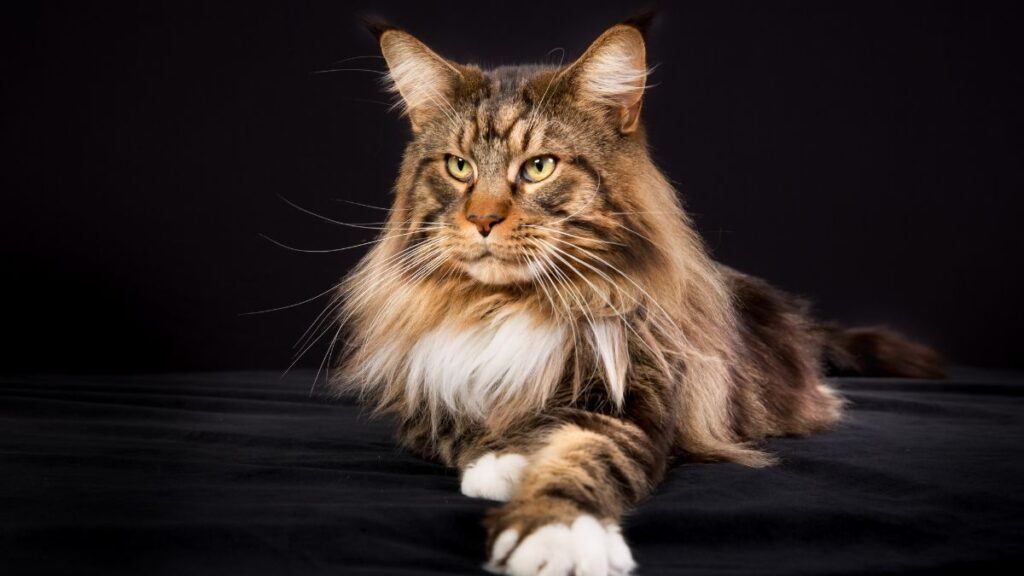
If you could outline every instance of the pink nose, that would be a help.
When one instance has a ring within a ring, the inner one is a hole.
[[[495,213],[489,213],[484,215],[472,214],[467,215],[467,219],[475,225],[478,231],[483,237],[487,237],[491,231],[492,227],[504,221],[505,217]]]

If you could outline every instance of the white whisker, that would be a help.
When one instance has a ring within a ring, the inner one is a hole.
[[[354,205],[368,208],[380,210],[388,212],[391,212],[395,209],[391,208],[383,207],[374,205],[357,202],[345,199],[337,199],[336,197],[335,201],[343,202]]]
[[[329,359],[333,357],[333,353],[343,326],[339,325],[332,338],[331,343],[320,364],[312,382],[309,394],[311,398],[313,393],[321,372],[324,368],[325,363],[328,363],[327,373],[325,377],[328,382],[330,380],[329,371]]]
[[[583,248],[572,245],[586,255],[598,261],[617,273],[632,284],[648,299],[656,306],[670,324],[678,330],[679,328],[668,312],[651,294],[632,278],[617,267],[602,258]],[[603,276],[605,275],[592,266],[580,260],[580,262]],[[565,242],[557,239],[552,239],[556,241]],[[610,280],[605,276],[606,279]]]
[[[610,300],[583,274],[575,267],[557,255],[560,253],[588,267],[604,277],[620,294],[627,295],[621,288],[608,277],[595,268],[568,253],[541,239],[541,241],[554,251],[552,255],[559,259],[582,279],[599,296],[620,320],[626,328],[632,332],[637,338],[642,343],[648,348],[655,358],[659,358],[661,354],[647,342],[647,340],[641,336],[618,308],[614,306]],[[640,303],[636,299],[631,297],[635,302]]]
[[[312,70],[311,74],[321,74],[347,71],[371,73],[383,76],[387,75],[387,72],[378,70],[358,68],[334,68],[330,69],[317,70],[313,71]]]
[[[423,227],[409,232],[387,235],[380,237],[376,239],[339,248],[325,249],[303,249],[290,246],[261,233],[257,235],[281,248],[300,253],[317,254],[335,253],[380,243],[386,240],[403,237],[412,235],[427,231],[446,229],[447,225],[439,225],[437,226]]]
[[[278,197],[287,204],[295,209],[319,219],[336,225],[347,227],[360,229],[379,230],[387,229],[386,227],[376,226],[369,226],[356,223],[350,223],[341,221],[324,216],[301,206],[289,200],[279,193]]]
[[[580,207],[577,211],[553,222],[550,224],[557,224],[568,220],[578,215],[588,208],[593,201],[598,197],[601,185],[601,177],[599,173],[597,177],[598,179],[594,191],[591,196],[584,205]]]
[[[540,275],[535,278],[551,304],[557,315],[559,310],[545,285],[545,279],[551,282],[551,289],[558,297],[564,307],[563,311],[570,328],[572,337],[573,361],[573,392],[574,398],[578,394],[581,377],[579,372],[580,366],[579,355],[580,339],[577,327],[577,321],[571,311],[571,307],[556,285],[553,278],[546,269],[547,265],[532,257],[528,253],[524,255],[531,265],[536,266]],[[533,250],[540,251],[538,247],[532,246]]]
[[[268,313],[284,310],[297,307],[316,300],[337,289],[340,283],[336,283],[329,288],[321,292],[316,295],[295,303],[273,308],[241,313],[238,315],[244,316]]]
[[[531,131],[544,107],[546,98],[553,84],[561,83],[562,77],[561,71],[555,73],[554,77],[550,79],[546,86],[538,105],[535,108],[526,129]],[[557,68],[561,68],[564,60],[565,52],[564,48],[559,47],[549,51],[547,55],[549,55],[556,50],[560,51],[559,62]]]
[[[283,374],[287,374],[308,351],[320,341],[334,323],[338,322],[338,332],[340,333],[347,321],[349,315],[343,318],[337,318],[328,323],[326,327],[318,333],[319,326],[328,318],[330,317],[329,312],[325,317],[324,313],[342,303],[342,294],[340,293],[335,302],[329,304],[327,308],[318,315],[319,320],[315,319],[312,325],[300,339],[300,349],[296,354],[293,360]],[[412,246],[392,257],[396,256],[400,257],[406,254],[414,253],[425,245],[433,241],[441,241],[435,238]],[[363,292],[373,289],[373,285],[365,286]]]
[[[342,305],[343,300],[338,292],[313,320],[304,332],[296,341],[293,345],[291,349],[302,348],[308,343],[308,338],[317,331],[324,322],[332,318],[332,314],[337,311],[338,307]]]
[[[595,242],[605,244],[611,244],[626,247],[628,245],[622,243],[594,238],[589,238],[573,234],[560,230],[539,225],[526,224],[526,227],[539,229],[586,241],[591,242]]]

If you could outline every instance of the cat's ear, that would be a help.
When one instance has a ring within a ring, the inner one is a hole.
[[[450,97],[458,83],[462,81],[462,74],[457,66],[437,54],[419,40],[406,32],[378,20],[365,20],[366,26],[377,37],[383,55],[389,69],[388,78],[391,90],[400,96],[399,104],[408,115],[415,131],[434,114],[450,114]]]
[[[644,35],[645,21],[642,25],[631,21],[610,28],[594,41],[584,54],[566,70],[577,99],[586,104],[603,107],[611,111],[620,131],[626,133],[635,131],[639,125],[640,111],[648,73]]]

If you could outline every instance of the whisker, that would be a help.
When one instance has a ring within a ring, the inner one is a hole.
[[[369,208],[380,210],[388,212],[392,212],[393,208],[384,207],[368,204],[357,202],[345,199],[336,198],[335,201],[343,202],[354,205]]]
[[[538,118],[544,107],[546,98],[553,84],[560,84],[562,80],[562,74],[560,70],[547,84],[537,107],[535,107],[526,130],[532,130]],[[561,52],[560,53],[558,66],[559,70],[562,66],[566,52],[564,48],[558,47],[549,51],[546,55],[549,55],[557,50]]]
[[[384,268],[384,273],[365,280],[359,279],[350,287],[345,287],[351,298],[352,290],[378,282],[389,280],[391,273],[408,264],[405,258],[411,256],[414,260],[430,249],[430,248],[443,242],[443,238],[432,238],[409,246],[389,257],[376,266]]]
[[[658,307],[661,312],[665,315],[665,319],[678,329],[668,312],[658,302],[651,294],[632,278],[614,265],[593,253],[583,248],[573,245],[579,250],[586,255],[598,261],[617,273],[632,284],[647,298]],[[583,262],[579,261],[597,272],[603,274],[595,268]],[[557,241],[561,241],[557,239],[553,239]]]
[[[598,296],[602,298],[609,307],[622,323],[622,325],[636,336],[637,340],[645,346],[651,353],[655,359],[662,358],[661,352],[657,350],[644,338],[636,330],[633,326],[615,306],[604,295],[592,282],[575,267],[563,260],[567,267],[574,272],[590,286]],[[569,254],[546,242],[544,243],[557,252],[552,255],[558,257],[557,253],[559,252],[597,271],[597,270]],[[616,288],[620,293],[625,294],[618,285],[609,280],[612,286]]]
[[[661,210],[663,211],[651,210],[646,211],[622,211],[608,212],[609,214],[616,215],[646,214],[665,214],[677,215],[681,214],[677,211]]]
[[[308,343],[308,338],[319,329],[323,322],[329,320],[343,302],[340,292],[331,299],[331,300],[318,314],[303,333],[296,341],[293,345],[291,349],[302,348]]]
[[[287,204],[295,209],[324,221],[337,225],[342,226],[360,229],[379,230],[386,229],[378,226],[366,226],[359,224],[345,222],[333,219],[314,212],[291,201],[282,195],[278,194],[278,197]]]
[[[625,247],[629,247],[627,245],[622,243],[594,238],[589,238],[573,234],[560,230],[539,225],[526,224],[525,227],[541,229],[546,231],[563,235],[581,240],[601,243],[606,244],[611,244]]]
[[[418,269],[414,276],[416,279],[401,286],[398,291],[390,295],[387,302],[383,305],[368,325],[367,332],[372,333],[376,331],[378,323],[381,321],[385,313],[388,312],[391,305],[399,296],[404,297],[420,279],[418,275],[430,266],[427,276],[439,265],[448,259],[444,254],[438,254],[432,255],[428,254],[426,259],[421,259],[413,268]]]
[[[257,234],[262,238],[281,248],[294,252],[310,254],[319,254],[332,253],[349,250],[374,244],[381,242],[381,239],[378,239],[340,248],[330,249],[303,249],[290,246],[272,238],[262,233]]]
[[[648,237],[630,228],[619,222],[613,220],[612,223],[617,226],[631,233],[648,242],[653,245],[657,244]]]
[[[282,376],[287,374],[305,355],[312,347],[316,345],[330,329],[331,325],[335,322],[338,322],[338,333],[344,326],[348,317],[341,321],[337,319],[328,324],[316,337],[311,339],[295,356],[293,360]]]
[[[429,250],[440,243],[440,239],[434,239],[434,242],[428,241],[423,242],[401,258],[396,260],[385,268],[386,272],[382,275],[357,282],[352,289],[358,289],[358,293],[349,295],[347,299],[349,303],[365,302],[365,298],[372,296],[386,285],[396,280],[423,262],[432,257]],[[353,305],[341,321],[345,324],[357,308]],[[408,285],[404,285],[398,289],[404,293]],[[412,257],[408,260],[404,259],[406,255]]]
[[[540,287],[551,306],[552,310],[557,316],[561,315],[561,311],[554,301],[545,284],[542,276],[537,276],[536,278],[538,286]],[[530,257],[529,253],[526,253],[518,255],[517,259],[521,262],[525,263],[528,267],[536,267],[539,273],[542,269],[540,263]]]
[[[324,321],[328,320],[337,309],[344,304],[346,291],[352,297],[351,289],[342,289],[338,294],[317,316],[292,348],[301,348],[298,353],[300,357],[322,334],[314,340],[314,338]],[[384,270],[385,276],[389,275],[395,265],[401,258],[422,248],[422,245],[428,243],[424,242],[410,246],[384,260],[380,265]],[[347,315],[340,323],[342,327],[347,321]],[[363,292],[372,288],[372,286],[363,286]],[[331,323],[339,320],[335,319]],[[340,286],[336,283],[335,287]]]
[[[578,305],[581,312],[593,329],[596,322],[589,307],[585,302],[583,295],[564,273],[554,262],[551,258],[552,253],[548,250],[540,253],[547,261],[553,274],[559,277],[559,283],[565,288],[567,292]],[[535,239],[539,244],[534,244],[539,246],[548,244],[540,239]]]
[[[315,70],[310,73],[313,74],[322,74],[347,71],[373,73],[382,76],[388,75],[386,71],[358,68],[333,68],[331,69]]]
[[[551,223],[554,224],[564,222],[576,216],[586,210],[597,197],[599,193],[602,181],[600,174],[596,175],[598,179],[594,191],[591,196],[584,205],[580,207],[577,211]]]
[[[547,262],[550,270],[558,279],[558,284],[562,286],[572,299],[579,307],[584,319],[590,327],[592,331],[596,331],[596,321],[589,307],[585,302],[582,293],[568,277],[554,262],[546,251],[538,247],[540,254]],[[582,376],[579,372],[580,366],[578,352],[574,351],[574,363],[577,372],[574,378],[573,387],[574,398],[578,393]],[[573,330],[574,342],[577,347],[582,340],[575,327],[575,321],[573,321]],[[600,365],[595,357],[594,369],[599,371]]]
[[[299,338],[293,346],[293,348],[304,348],[325,320],[329,319],[338,308],[344,304],[346,292],[352,292],[346,288],[341,288],[336,295],[313,320],[310,325]],[[407,254],[419,248],[418,244],[414,244],[387,258],[379,264],[385,274],[391,267],[393,262]],[[334,288],[342,287],[343,283],[337,283]]]
[[[580,338],[577,326],[577,322],[571,311],[571,307],[556,285],[553,278],[546,269],[546,265],[535,258],[531,258],[530,253],[525,253],[526,260],[536,267],[540,275],[535,278],[551,304],[557,315],[560,311],[545,286],[545,279],[551,283],[551,289],[558,297],[564,307],[563,311],[572,334],[573,364],[573,399],[575,400],[579,392],[581,379],[580,374],[579,348],[580,344]],[[535,251],[541,250],[536,246],[530,246]]]
[[[350,97],[346,98],[342,98],[341,100],[347,102],[365,103],[388,107],[392,106],[390,102],[371,99],[365,98],[361,98]]]
[[[384,60],[384,56],[372,54],[370,55],[362,55],[349,57],[338,60],[331,62],[331,65],[335,65],[355,60],[364,59],[371,59]]]
[[[290,371],[304,356],[312,347],[316,345],[330,329],[332,322],[322,331],[306,346],[295,355],[292,361],[282,374],[281,377],[285,377]]]
[[[336,283],[329,288],[321,292],[316,295],[298,302],[274,308],[239,313],[240,316],[245,316],[261,314],[279,311],[297,307],[316,300],[331,292],[336,289],[340,283]]]
[[[423,227],[409,232],[387,235],[368,241],[338,248],[326,249],[304,249],[298,248],[285,244],[262,233],[258,233],[259,236],[279,247],[288,250],[301,253],[314,254],[320,254],[341,252],[380,243],[387,240],[397,238],[413,235],[426,231],[439,230],[446,228],[446,225],[439,225],[435,227]]]
[[[329,359],[333,357],[333,352],[338,341],[338,338],[343,327],[339,325],[339,326],[331,340],[331,343],[320,364],[311,384],[309,395],[312,397],[316,384],[319,379],[320,374],[324,367],[325,363],[329,362]],[[329,363],[328,365],[328,371],[324,378],[328,384],[330,379],[329,372]]]
[[[678,331],[682,331],[666,310],[641,286],[631,278],[616,267],[593,254],[577,246],[576,248],[588,253],[591,257],[597,258],[620,274],[630,282],[658,308],[667,322]],[[646,308],[643,303],[633,296],[623,291],[617,284],[601,271],[587,263],[552,245],[547,244],[553,249],[586,266],[606,279],[619,293],[628,297],[638,305]],[[617,316],[623,321],[625,325],[651,352],[656,359],[663,358],[662,354],[651,346],[622,315],[618,310],[612,307]],[[574,271],[586,281],[588,280],[573,267]],[[666,366],[662,361],[661,366]]]

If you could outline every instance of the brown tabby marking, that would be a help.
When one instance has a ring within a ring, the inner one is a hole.
[[[380,241],[346,279],[340,292],[346,347],[335,382],[338,391],[356,391],[370,405],[399,416],[402,442],[414,451],[464,470],[486,454],[522,454],[528,461],[508,502],[488,515],[492,569],[530,574],[546,565],[586,574],[595,565],[610,573],[628,573],[633,561],[614,524],[661,480],[672,457],[727,461],[760,467],[774,460],[755,445],[765,437],[821,431],[839,420],[843,403],[821,376],[826,362],[846,371],[930,377],[940,374],[935,353],[887,331],[842,330],[813,321],[804,303],[711,260],[674,191],[649,156],[640,112],[647,71],[641,25],[629,23],[610,28],[575,62],[565,67],[521,66],[487,70],[446,61],[406,32],[384,26],[376,29],[394,84],[414,131],[404,155],[388,225]],[[541,155],[558,159],[552,174],[540,182],[520,175],[525,162]],[[445,167],[449,155],[464,159],[473,177],[459,181]],[[594,549],[580,543],[607,529],[607,546]]]

